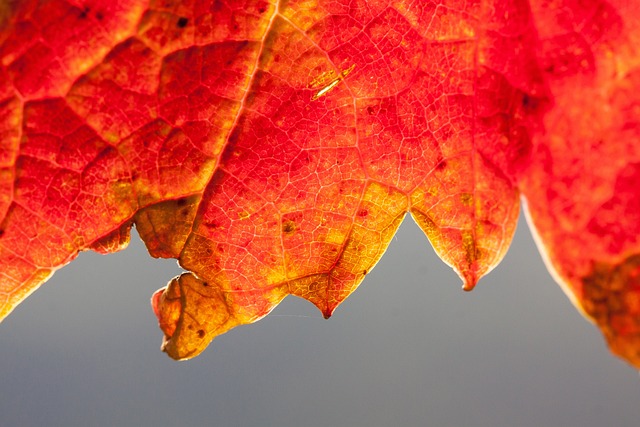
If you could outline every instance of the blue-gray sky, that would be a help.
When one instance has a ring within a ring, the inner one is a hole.
[[[311,304],[289,296],[271,315],[254,325],[240,327],[217,339],[202,355],[188,362],[173,362],[159,350],[161,335],[149,305],[150,294],[180,271],[173,260],[151,260],[134,230],[129,249],[107,257],[87,252],[59,272],[0,325],[0,426],[133,426],[313,426],[556,427],[636,427],[640,421],[640,378],[635,370],[609,353],[598,331],[580,316],[546,271],[523,220],[506,259],[470,293],[461,292],[459,278],[437,258],[421,231],[408,216],[384,257],[359,288],[327,322]]]

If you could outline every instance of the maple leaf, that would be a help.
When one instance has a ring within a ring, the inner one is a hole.
[[[630,20],[637,5],[621,2],[482,1],[470,4],[390,1],[308,1],[78,2],[41,2],[24,0],[0,5],[0,225],[0,318],[5,316],[54,271],[88,248],[106,254],[126,247],[133,223],[153,257],[176,258],[187,271],[153,296],[152,305],[166,338],[162,348],[175,359],[197,356],[217,334],[264,317],[289,293],[312,301],[327,318],[375,266],[407,212],[417,221],[441,258],[458,272],[468,291],[503,258],[515,230],[521,193],[549,264],[574,303],[602,329],[614,352],[640,367],[640,223],[638,121],[638,25]]]

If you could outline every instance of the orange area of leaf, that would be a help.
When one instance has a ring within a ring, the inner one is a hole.
[[[567,1],[566,7],[517,0],[471,3],[448,0],[445,5],[404,1],[297,1],[93,2],[89,5],[22,0],[0,8],[0,18],[0,304],[2,318],[54,271],[88,248],[105,253],[126,247],[132,222],[153,256],[175,258],[188,271],[153,296],[152,304],[166,338],[162,348],[174,359],[190,358],[201,352],[213,338],[233,327],[261,319],[290,293],[308,299],[328,318],[380,259],[404,216],[410,211],[442,259],[457,271],[468,291],[504,257],[514,232],[519,209],[519,186],[523,189],[533,221],[557,270],[592,317],[602,326],[614,349],[635,363],[637,308],[633,254],[637,251],[637,152],[632,143],[635,133],[635,28],[615,31],[621,21],[614,8],[597,2],[587,6]],[[615,161],[595,173],[578,145]],[[610,286],[624,310],[600,302]],[[585,257],[576,244],[593,246],[592,257]],[[575,22],[563,16],[570,9]]]

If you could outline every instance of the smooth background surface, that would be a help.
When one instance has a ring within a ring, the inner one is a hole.
[[[174,261],[150,259],[134,230],[128,250],[107,256],[85,253],[59,272],[0,325],[0,425],[5,426],[272,426],[318,427],[345,426],[569,427],[638,426],[640,422],[640,378],[636,371],[609,354],[598,331],[580,316],[546,271],[523,219],[506,259],[470,293],[461,292],[459,278],[437,258],[421,231],[408,216],[384,257],[359,288],[326,322],[311,304],[289,296],[271,315],[254,325],[237,328],[219,338],[199,357],[189,362],[175,362],[159,351],[161,336],[148,302],[152,293],[180,271]]]

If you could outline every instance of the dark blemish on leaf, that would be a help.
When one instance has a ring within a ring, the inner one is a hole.
[[[524,109],[530,111],[536,110],[539,106],[540,105],[540,101],[538,98],[532,97],[527,94],[524,94],[521,102]]]
[[[362,217],[366,217],[368,214],[368,210],[366,209],[363,209],[359,210],[357,214],[358,214],[358,216]]]
[[[187,25],[189,21],[188,18],[184,17],[180,17],[177,22],[177,27],[181,28],[185,28]]]
[[[81,12],[79,16],[80,19],[86,19],[91,9],[90,8],[90,7],[85,6]]]
[[[181,207],[186,205],[187,203],[185,199],[178,199],[176,202],[177,206]]]
[[[137,172],[133,172],[131,175],[131,179],[132,181],[136,181],[139,177],[139,174]]]
[[[205,331],[203,329],[199,329],[198,331],[197,329],[197,333],[198,337],[202,339],[205,335]]]
[[[102,21],[104,18],[104,16],[102,12],[97,12],[96,14],[96,18],[98,21]]]
[[[202,282],[203,287],[208,287],[209,286],[208,282]]]
[[[4,229],[0,229],[0,237],[1,237],[3,236],[5,232]]]
[[[203,222],[204,226],[212,230],[212,229],[216,229],[218,226],[218,224],[214,222]]]
[[[288,220],[284,222],[283,223],[282,229],[285,234],[289,234],[293,232],[295,229],[295,223],[292,221]]]
[[[363,269],[363,275],[365,275],[366,276],[368,272],[367,272],[366,268],[364,271]]]
[[[601,328],[608,329],[612,328],[611,320],[612,314],[618,314],[624,311],[624,295],[625,285],[636,285],[640,276],[640,255],[631,255],[619,263],[613,264],[598,262],[593,262],[591,274],[581,277],[583,293],[582,303],[585,311],[593,317]]]
[[[184,209],[180,211],[181,216],[186,217],[189,215],[189,209],[187,208]]]
[[[375,113],[375,109],[371,106],[368,106],[366,110],[369,115],[373,115]]]
[[[436,165],[436,169],[440,170],[444,170],[442,169],[446,168],[447,164],[446,160],[442,160]]]

